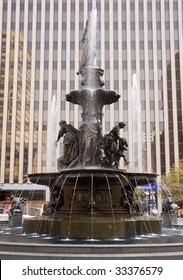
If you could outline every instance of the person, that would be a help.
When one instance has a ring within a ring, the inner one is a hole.
[[[10,214],[10,218],[13,214],[13,211],[16,209],[20,210],[22,212],[21,208],[21,204],[26,204],[24,200],[22,199],[24,198],[19,197],[15,197],[13,194],[10,199],[11,201],[11,207],[9,212]]]
[[[173,209],[172,208],[173,200],[171,194],[168,194],[165,202],[165,208],[167,212],[171,212]]]
[[[157,216],[158,215],[158,211],[156,207],[153,207],[151,214],[152,212],[152,216]]]
[[[123,140],[122,139],[120,136],[120,129],[124,128],[126,124],[123,122],[119,122],[119,124],[112,129],[109,133],[105,135],[103,140],[104,146],[105,162],[109,165],[115,166],[116,168],[116,158],[115,158],[118,151],[118,146],[119,140]]]
[[[66,123],[66,121],[60,121],[59,126],[60,124],[60,131],[59,129],[57,140],[55,141],[56,147],[61,137],[64,137],[63,143],[64,145],[64,154],[58,160],[58,168],[67,167],[78,157],[79,151],[79,138],[80,134],[79,130],[78,130],[71,125]]]
[[[181,218],[181,212],[179,211],[177,211],[177,217],[180,218]]]

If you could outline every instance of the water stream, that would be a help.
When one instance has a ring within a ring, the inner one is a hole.
[[[76,190],[77,185],[80,174],[78,174],[74,185],[73,193],[71,201],[70,212],[69,217],[68,232],[68,239],[70,239],[71,231],[72,218],[72,214],[74,203],[75,196]]]
[[[56,120],[56,95],[54,95],[52,99],[51,109],[50,116],[48,123],[47,136],[47,171],[50,172],[54,172],[56,169],[56,147],[55,143],[56,139],[56,129],[57,125]]]
[[[141,108],[141,101],[140,92],[138,86],[138,79],[136,73],[134,73],[132,77],[132,90],[131,94],[132,106],[132,110],[133,114],[132,115],[132,159],[131,164],[133,171],[140,171],[144,170],[142,166],[142,150],[141,139],[142,127]]]

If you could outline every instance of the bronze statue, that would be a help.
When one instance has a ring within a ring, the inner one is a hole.
[[[19,197],[15,197],[13,194],[10,199],[11,201],[11,209],[9,211],[9,217],[13,216],[13,213],[15,210],[19,210],[22,214],[21,204],[26,204],[24,200],[22,199],[24,198]]]
[[[101,127],[99,123],[89,123],[87,126],[84,122],[80,128],[81,132],[80,148],[80,161],[81,165],[89,166],[96,165],[101,157],[102,156],[100,148],[100,142],[99,140],[101,136]]]
[[[90,44],[91,40],[92,40],[89,28],[90,28],[90,16],[87,20],[85,28],[82,39],[81,41],[83,45],[83,49],[82,58],[80,64],[79,71],[78,69],[77,75],[82,74],[83,74],[84,70],[87,66],[94,66],[94,62],[96,55],[95,49],[91,49],[92,44]]]
[[[55,143],[57,144],[61,137],[64,137],[63,143],[64,145],[64,152],[62,156],[57,159],[58,165],[58,169],[60,169],[64,167],[67,167],[78,157],[79,153],[79,138],[80,134],[79,130],[78,130],[71,125],[66,123],[66,121],[60,121],[59,126],[60,124],[60,130],[59,130],[57,139]]]
[[[163,208],[163,212],[166,213],[177,213],[177,207],[174,207],[175,203],[174,205],[174,202],[172,198],[172,195],[170,194],[168,194],[165,201],[165,206]]]
[[[133,195],[134,187],[128,186],[126,188],[122,188],[121,195],[121,206],[123,210],[130,213],[130,211],[131,213],[134,207]]]
[[[54,188],[54,189],[51,193],[51,200],[47,207],[46,208],[46,213],[54,213],[60,209],[63,205],[63,193],[62,191],[61,193],[59,188]]]
[[[123,157],[125,161],[125,163],[128,163],[126,159],[126,157],[123,152],[126,150],[127,150],[128,145],[126,139],[120,137],[120,129],[124,128],[126,124],[123,122],[119,122],[119,124],[112,129],[109,133],[105,135],[103,141],[104,150],[105,158],[104,156],[104,161],[108,166],[112,166],[113,167],[118,168],[118,164],[121,156],[122,157]]]
[[[104,83],[101,79],[101,75],[102,76],[104,72],[105,71],[96,66],[95,62],[96,52],[96,45],[95,41],[96,39],[94,35],[93,37],[92,30],[92,26],[91,19],[90,16],[86,22],[86,24],[81,41],[83,45],[83,49],[82,56],[78,72],[76,73],[77,75],[81,74],[83,79],[81,82],[81,86],[86,86],[92,88],[96,88],[101,87],[105,84]]]

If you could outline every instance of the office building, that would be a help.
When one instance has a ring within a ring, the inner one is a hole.
[[[56,171],[56,159],[62,152],[62,142],[55,149],[54,144],[59,127],[59,121],[64,120],[78,128],[81,122],[81,111],[79,107],[65,101],[65,95],[72,90],[80,88],[80,77],[76,73],[79,68],[79,62],[82,52],[81,40],[86,21],[93,7],[97,7],[98,21],[97,65],[104,69],[105,90],[113,90],[121,95],[119,102],[105,107],[103,119],[103,133],[107,133],[120,121],[126,122],[126,126],[121,133],[128,140],[129,148],[127,156],[130,162],[128,169],[140,171],[155,172],[161,175],[169,171],[174,164],[178,166],[179,160],[183,158],[183,0],[177,0],[11,0],[0,0],[0,183],[22,183],[27,173]],[[121,168],[125,164],[121,161]]]

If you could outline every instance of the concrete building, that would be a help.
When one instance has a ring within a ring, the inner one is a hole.
[[[169,171],[173,164],[178,165],[183,156],[183,25],[183,0],[177,0],[12,0],[0,0],[0,159],[0,183],[22,183],[27,173],[56,171],[56,159],[62,151],[62,142],[55,148],[54,143],[59,128],[58,124],[60,120],[65,120],[77,128],[81,123],[80,108],[65,101],[65,95],[71,91],[80,87],[80,78],[77,74],[82,48],[80,42],[86,21],[92,8],[97,7],[98,20],[97,65],[105,70],[104,74],[105,88],[116,91],[121,97],[119,102],[105,107],[103,121],[103,133],[107,133],[120,121],[127,122],[122,134],[128,140],[129,146],[128,157],[130,162],[128,169],[140,171],[156,172],[160,175]]]

